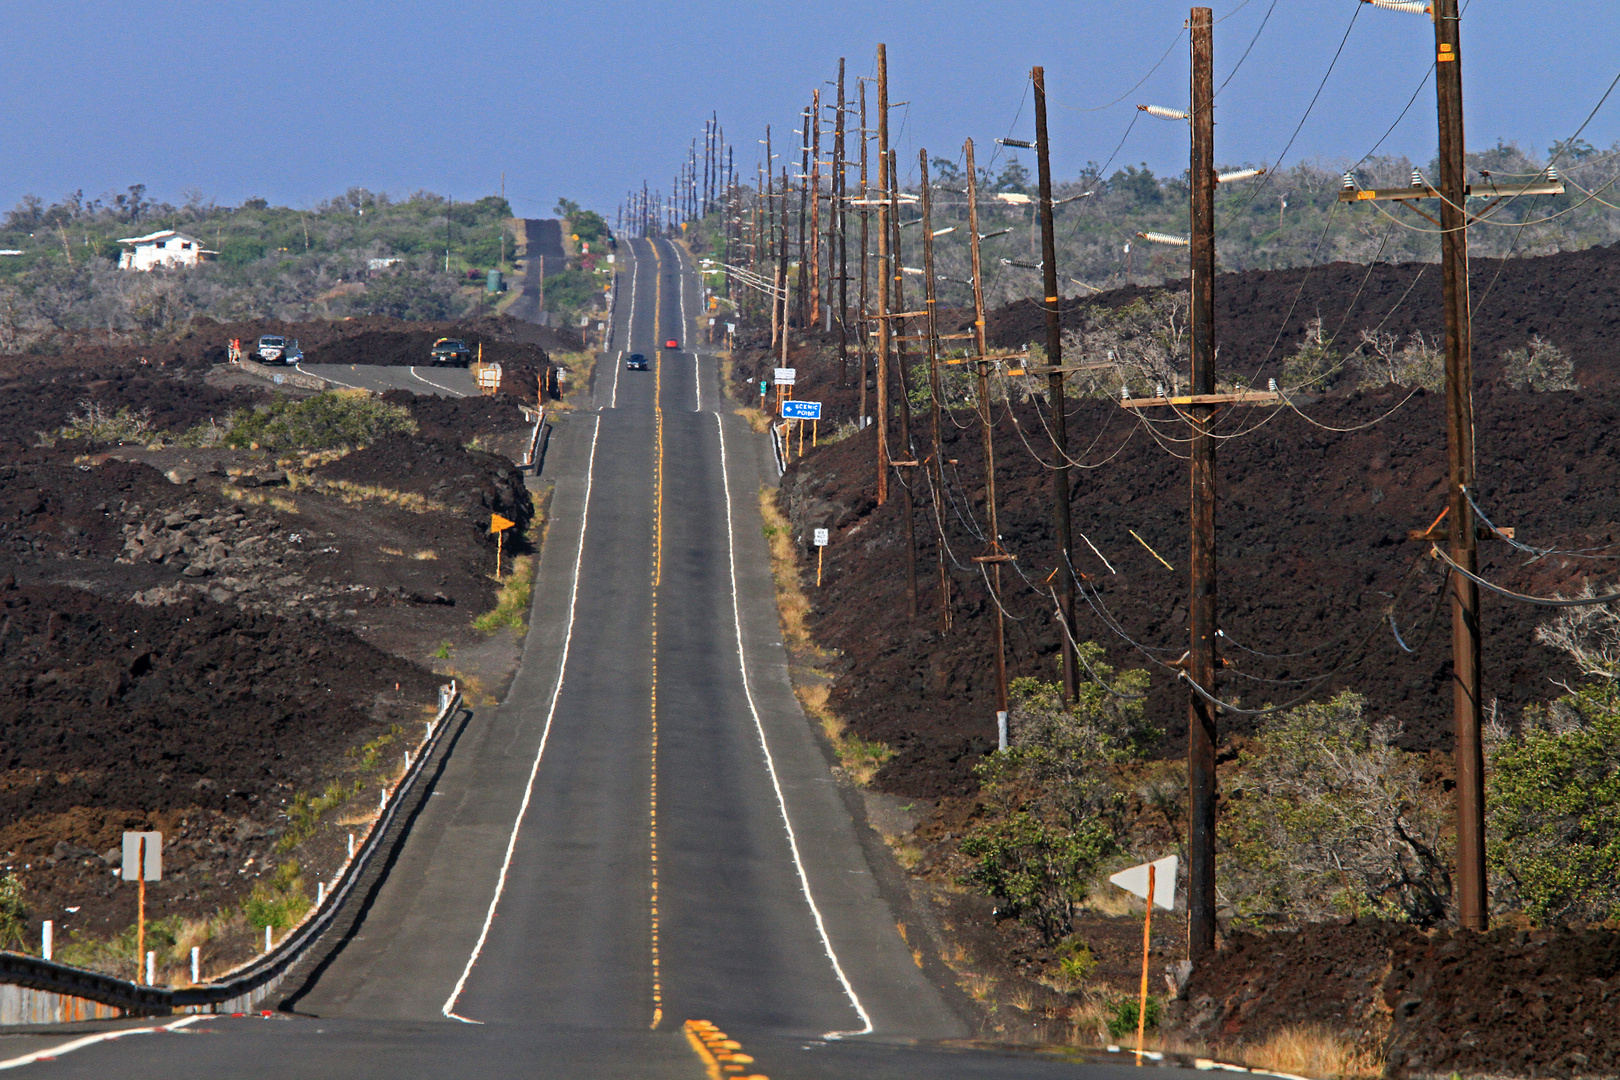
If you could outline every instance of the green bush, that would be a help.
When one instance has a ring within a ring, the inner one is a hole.
[[[1103,661],[1100,647],[1085,642],[1080,650],[1092,677],[1082,681],[1078,703],[1066,707],[1059,685],[1031,678],[1015,679],[1010,689],[1009,750],[988,756],[977,768],[991,814],[965,837],[959,850],[973,861],[960,880],[990,894],[1010,913],[1022,918],[1052,942],[1071,932],[1073,908],[1087,898],[1090,885],[1105,862],[1123,850],[1126,797],[1116,786],[1113,767],[1138,757],[1159,735],[1146,719],[1143,699],[1134,696],[1145,692],[1149,676],[1143,671],[1116,672]]]
[[[1365,721],[1362,698],[1348,690],[1331,699],[1270,715],[1249,747],[1240,756],[1236,775],[1228,785],[1221,823],[1223,855],[1219,865],[1223,895],[1243,914],[1280,912],[1304,918],[1367,914],[1431,925],[1444,920],[1451,890],[1442,832],[1449,814],[1422,782],[1421,759],[1389,746],[1389,732]]]
[[[221,245],[218,261],[228,266],[241,267],[262,259],[268,250],[266,243],[262,240],[249,237],[235,237],[224,241]]]
[[[569,269],[546,277],[544,285],[546,310],[565,312],[577,311],[589,305],[597,291],[595,275],[576,269]]]
[[[248,899],[243,903],[243,912],[251,926],[259,930],[270,927],[281,931],[295,925],[310,907],[310,900],[303,892],[303,881],[299,864],[291,860],[282,864],[269,880],[257,883]]]
[[[1522,908],[1536,923],[1544,925],[1572,919],[1600,920],[1620,915],[1620,688],[1608,683],[1581,689],[1551,705],[1526,709],[1524,731],[1518,740],[1500,740],[1491,752],[1488,799],[1490,811],[1488,855],[1498,879],[1499,899]]]
[[[1107,1029],[1113,1038],[1122,1040],[1133,1037],[1137,1028],[1140,1002],[1136,996],[1117,1000],[1111,1008],[1111,1014],[1106,1021]],[[1144,1030],[1149,1031],[1157,1029],[1162,1015],[1163,1003],[1159,998],[1150,995],[1146,1002]]]
[[[25,889],[20,879],[12,871],[0,878],[0,949],[25,949],[28,927],[28,910],[24,899]]]
[[[270,450],[297,449],[308,450],[367,445],[386,435],[400,433],[415,434],[417,426],[408,409],[373,397],[350,393],[325,393],[301,400],[279,396],[271,405],[239,410],[233,414],[225,443],[236,448],[247,448],[255,445]]]
[[[1051,941],[1072,931],[1072,908],[1086,899],[1090,883],[1103,861],[1119,849],[1115,833],[1108,823],[1096,819],[1080,822],[1076,828],[1056,825],[1025,810],[974,828],[961,842],[960,853],[974,860],[963,880],[996,898],[1010,914],[1020,916]]]

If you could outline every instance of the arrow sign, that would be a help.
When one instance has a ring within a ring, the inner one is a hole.
[[[490,533],[498,533],[515,526],[516,523],[497,514],[491,513]]]
[[[781,407],[781,415],[785,418],[820,420],[822,403],[802,400],[783,400]]]
[[[1109,879],[1111,883],[1146,900],[1148,891],[1148,872],[1151,865],[1155,871],[1154,906],[1173,911],[1178,863],[1178,856],[1172,855],[1156,861],[1135,866],[1112,875]]]

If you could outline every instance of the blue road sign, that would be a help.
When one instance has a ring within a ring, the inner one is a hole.
[[[781,405],[781,415],[785,418],[819,420],[821,413],[821,402],[797,400],[784,400]]]

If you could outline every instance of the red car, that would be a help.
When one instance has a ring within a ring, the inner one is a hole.
[[[664,347],[667,350],[676,350],[680,347],[678,341],[674,339],[667,339]]]

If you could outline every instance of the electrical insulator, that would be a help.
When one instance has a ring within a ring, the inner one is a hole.
[[[1122,384],[1121,391],[1121,400],[1126,401],[1130,400],[1130,392],[1128,386]]]
[[[1250,168],[1217,175],[1216,183],[1230,183],[1262,175],[1266,170],[1262,168]]]
[[[1177,120],[1189,120],[1189,114],[1185,111],[1154,105],[1139,105],[1138,109],[1158,118]]]
[[[1356,183],[1351,173],[1347,172],[1343,174],[1341,189],[1347,191],[1355,190]]]
[[[1413,0],[1362,0],[1364,2],[1380,8],[1414,14],[1432,14],[1432,9],[1429,5]]]
[[[1278,384],[1275,378],[1270,378],[1268,381],[1268,388],[1270,392],[1275,393],[1279,392]]]
[[[1157,383],[1155,386],[1155,395],[1159,398],[1165,398],[1166,396],[1165,389],[1162,383]]]
[[[1414,168],[1411,175],[1411,186],[1415,188],[1421,188],[1427,186],[1423,178],[1418,170]]]
[[[1548,182],[1553,183],[1558,182],[1560,178],[1557,167],[1554,165],[1547,168],[1547,178]]]
[[[1157,243],[1176,246],[1190,246],[1190,239],[1156,232],[1139,232],[1136,236]]]

